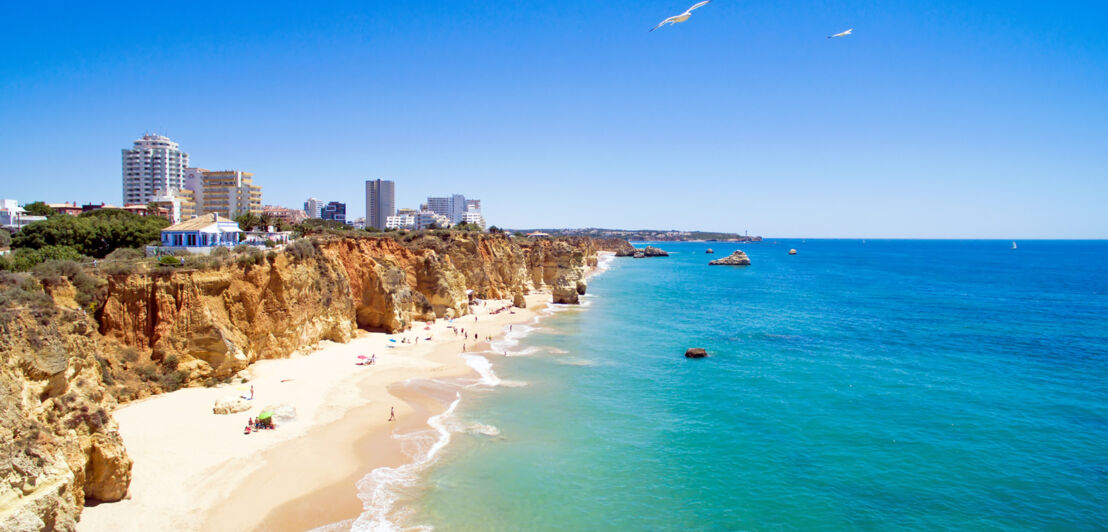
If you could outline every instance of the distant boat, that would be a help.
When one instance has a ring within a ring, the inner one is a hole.
[[[790,249],[788,253],[790,255],[795,255],[797,254],[797,250],[795,249]]]
[[[1012,243],[1011,249],[1016,250],[1014,249],[1018,249],[1017,243],[1014,240]]]

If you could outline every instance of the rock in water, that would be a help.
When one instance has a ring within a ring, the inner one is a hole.
[[[513,296],[513,306],[517,308],[526,308],[527,306],[526,298],[522,292],[516,292]]]
[[[790,249],[788,253],[790,255],[795,255],[797,254],[797,250],[795,249]]]
[[[714,254],[714,249],[710,248],[709,247],[706,251],[707,254]]]
[[[669,256],[668,252],[656,247],[650,246],[646,246],[642,251],[643,255],[647,257],[667,257]]]
[[[687,358],[704,358],[708,356],[706,349],[702,348],[690,348],[686,351],[685,356]]]
[[[576,290],[579,295],[585,295],[587,290],[587,284],[585,280],[581,279],[576,282]]]
[[[251,409],[250,404],[246,401],[238,397],[226,397],[216,401],[213,406],[213,414],[223,415],[242,412]]]
[[[724,265],[745,266],[749,266],[751,262],[747,255],[742,250],[737,250],[729,256],[709,262],[709,265]]]

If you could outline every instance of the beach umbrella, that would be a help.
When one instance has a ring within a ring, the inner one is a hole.
[[[368,359],[368,357],[364,355],[360,355],[356,358],[361,359]]]
[[[268,411],[262,411],[257,417],[257,419],[261,421],[270,420],[272,417],[272,412]]]
[[[398,341],[394,338],[390,338],[389,341],[395,343]]]

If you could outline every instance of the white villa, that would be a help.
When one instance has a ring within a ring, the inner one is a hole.
[[[213,213],[201,216],[169,226],[161,231],[161,246],[155,248],[155,252],[186,250],[195,254],[209,254],[215,247],[233,247],[244,242],[243,232],[235,221],[217,215]]]

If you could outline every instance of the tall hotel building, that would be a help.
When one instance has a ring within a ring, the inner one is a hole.
[[[171,196],[182,189],[184,185],[184,172],[189,163],[189,155],[180,150],[178,144],[163,136],[147,134],[135,141],[132,149],[122,149],[122,201],[123,205],[146,204],[159,197]]]
[[[381,229],[386,227],[388,217],[395,214],[395,183],[391,181],[378,179],[366,181],[366,226]]]
[[[253,173],[232,170],[226,171],[212,171],[196,168],[189,168],[186,172],[185,186],[194,193],[197,212],[201,215],[213,213],[232,219],[239,215],[247,213],[262,215],[262,187],[253,185]]]

